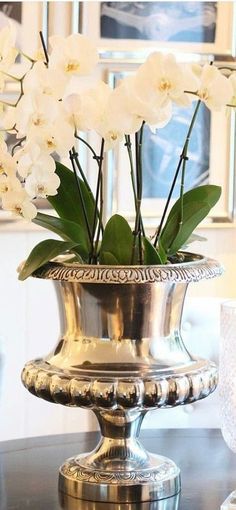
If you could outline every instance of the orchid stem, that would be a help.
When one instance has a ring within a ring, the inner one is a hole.
[[[158,246],[157,245],[158,240],[162,230],[166,215],[169,205],[173,192],[179,173],[181,167],[184,159],[187,157],[187,151],[190,138],[195,122],[197,115],[201,102],[201,100],[198,100],[193,115],[188,131],[180,158],[172,183],[167,199],[163,213],[161,219],[160,224],[157,230],[154,242],[154,247]]]
[[[102,192],[101,186],[102,180],[102,172],[103,162],[104,148],[105,142],[103,138],[102,139],[100,153],[99,159],[99,163],[98,174],[96,191],[95,202],[94,217],[93,221],[92,234],[92,251],[90,257],[92,261],[96,256],[93,245],[95,233],[96,231],[96,223],[98,206],[99,194],[100,192],[100,196],[101,202],[103,205]],[[97,240],[99,240],[100,231],[101,227],[101,210],[100,212],[98,230],[98,235]]]
[[[85,205],[84,201],[80,184],[80,181],[77,174],[74,160],[74,156],[72,152],[73,151],[69,151],[70,161],[71,159],[72,166],[76,181],[79,195],[81,202],[83,213],[86,225],[89,238],[91,245],[92,248],[93,246],[93,241],[92,237],[89,223],[88,219]]]
[[[133,235],[133,244],[132,249],[131,264],[134,264],[136,245],[136,241],[138,237],[139,243],[139,262],[141,265],[143,261],[142,250],[142,238],[141,225],[142,221],[141,212],[142,190],[142,143],[143,135],[144,121],[139,133],[135,133],[135,143],[136,165],[136,176],[137,198],[137,202],[136,200],[137,206],[136,212],[135,225]]]
[[[46,62],[45,63],[45,64],[48,68],[49,61],[49,58],[46,45],[42,31],[39,31],[39,33],[43,49],[45,57]]]

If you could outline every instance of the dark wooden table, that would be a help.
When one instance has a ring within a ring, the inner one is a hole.
[[[69,510],[82,509],[124,510],[129,509],[140,510],[149,508],[153,510],[159,509],[158,505],[128,505],[92,504],[80,503],[75,500],[60,502],[57,487],[58,467],[66,458],[78,453],[93,449],[98,439],[98,433],[80,433],[10,441],[0,443],[0,510],[60,510],[64,508]],[[220,431],[213,429],[187,429],[173,430],[144,430],[141,437],[145,447],[151,451],[166,455],[173,459],[181,467],[182,479],[182,490],[179,503],[179,510],[219,510],[221,504],[232,490],[236,489],[236,455],[231,452],[223,441]],[[169,504],[167,499],[165,504],[160,510],[173,510],[173,503]]]

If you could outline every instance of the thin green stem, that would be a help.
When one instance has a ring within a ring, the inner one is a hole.
[[[180,156],[180,160],[177,167],[167,199],[163,213],[161,219],[160,224],[157,230],[154,242],[154,247],[156,247],[158,240],[162,230],[166,215],[169,205],[173,192],[179,173],[183,161],[187,154],[186,151],[186,146],[188,149],[188,146],[190,138],[195,122],[197,115],[201,102],[201,100],[198,100],[193,115],[188,131],[182,152]]]
[[[4,106],[15,107],[16,105],[17,104],[13,104],[3,100],[0,100],[0,103],[4,105]]]
[[[99,166],[99,157],[96,153],[91,145],[84,139],[76,134],[75,133],[75,138],[77,139],[86,145],[92,153],[93,155],[93,157],[97,162]]]
[[[21,78],[15,77],[15,76],[8,73],[4,71],[1,71],[1,75],[2,74],[8,77],[13,80],[20,82],[21,80]]]
[[[135,133],[135,143],[136,165],[136,177],[137,195],[137,199],[136,201],[137,205],[136,212],[135,225],[133,235],[133,240],[131,261],[132,265],[134,262],[137,238],[139,241],[139,261],[141,265],[143,259],[142,252],[142,238],[141,225],[142,221],[141,212],[142,190],[142,144],[144,123],[143,123],[139,133]]]
[[[182,227],[183,223],[183,219],[184,209],[183,205],[184,185],[186,168],[186,164],[188,160],[187,154],[188,146],[186,145],[185,155],[184,156],[182,162],[181,182],[180,187],[180,216],[179,220],[177,233],[175,237],[176,238],[178,235]],[[171,250],[171,248],[175,239],[174,238],[173,241],[169,247],[169,250]]]
[[[88,219],[85,205],[84,201],[80,184],[80,181],[77,174],[75,165],[74,158],[72,151],[69,151],[70,161],[71,159],[72,166],[76,181],[77,185],[77,187],[81,203],[84,217],[88,234],[91,245],[91,249],[93,246],[93,241],[92,237],[89,223]]]
[[[78,153],[75,148],[74,146],[72,149],[73,157],[80,174],[87,189],[89,194],[90,194],[92,201],[93,199],[93,194],[86,177],[84,173],[79,160]],[[98,209],[97,210],[97,216],[100,217],[100,213]],[[103,224],[102,226],[102,232],[103,230]]]
[[[86,177],[84,173],[79,160],[78,153],[75,148],[74,146],[72,149],[72,150],[74,158],[75,161],[80,174],[89,192],[92,194],[92,192]]]
[[[134,199],[135,207],[135,211],[137,214],[137,196],[135,179],[134,170],[134,166],[132,150],[132,145],[130,137],[130,135],[125,135],[125,146],[127,149],[130,165],[130,172],[132,187]],[[141,219],[141,227],[143,236],[145,236],[144,228],[142,218]]]
[[[102,139],[100,152],[99,161],[99,165],[97,182],[95,198],[95,206],[93,224],[91,237],[92,235],[92,249],[91,253],[90,258],[92,261],[95,257],[96,259],[96,254],[94,251],[93,242],[94,244],[94,238],[96,230],[96,226],[97,214],[98,207],[99,193],[101,198],[102,190],[101,191],[102,172],[103,162],[104,148],[105,142],[103,138]],[[101,210],[100,213],[98,229],[98,237],[100,234],[101,214]]]
[[[43,35],[42,31],[39,32],[39,33],[43,49],[45,57],[46,62],[45,63],[45,64],[48,68],[49,61],[49,58],[46,45]]]
[[[125,146],[126,146],[130,164],[130,170],[131,180],[134,198],[135,206],[135,210],[137,207],[137,197],[135,180],[134,173],[134,165],[132,151],[131,147],[132,147],[130,136],[131,135],[125,135]]]
[[[31,62],[33,64],[37,61],[33,59],[23,52],[21,50],[20,54],[25,58]]]
[[[97,235],[95,243],[94,252],[95,261],[97,264],[98,254],[98,246],[100,235],[101,230],[103,230],[102,222],[103,212],[103,173],[101,173],[100,190],[100,202],[99,219],[99,223],[97,231]]]
[[[138,229],[139,235],[138,233],[139,243],[139,254],[140,262],[141,266],[143,263],[143,259],[142,240],[142,235],[141,226],[142,222],[141,205],[143,184],[142,159],[142,145],[143,141],[144,121],[140,130],[140,134],[138,148],[138,156],[139,164],[138,162],[139,174],[139,181],[140,179],[139,188],[139,197],[140,201],[139,208],[139,218]]]

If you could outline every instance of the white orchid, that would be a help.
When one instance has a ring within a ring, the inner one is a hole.
[[[12,212],[14,216],[20,216],[30,221],[37,215],[37,211],[36,207],[32,203],[28,195],[24,189],[19,190],[21,191],[9,191],[2,196],[2,208]]]
[[[50,67],[61,71],[68,77],[75,75],[87,75],[91,73],[98,61],[98,53],[96,48],[88,38],[80,34],[73,34],[65,38],[58,36],[54,36],[50,38],[50,44],[52,47],[52,51],[50,57]]]
[[[147,123],[149,126],[164,127],[170,120],[172,112],[171,101],[164,107],[156,106],[152,96],[147,96],[140,91],[139,83],[138,85],[137,82],[136,76],[131,76],[124,79],[121,84],[114,92],[114,106],[110,106],[117,112],[117,117],[121,119],[124,127],[124,132],[130,134],[139,130],[143,121]],[[123,124],[128,121],[130,122],[130,127]]]
[[[51,69],[46,67],[42,61],[37,61],[34,65],[32,69],[28,72],[24,80],[24,86],[23,84],[25,94],[34,92],[47,95],[52,96],[57,99],[61,99],[65,91],[67,83],[67,79],[63,73],[56,69]]]
[[[25,189],[28,194],[31,198],[38,197],[43,198],[47,198],[47,196],[52,196],[57,194],[57,190],[60,185],[60,180],[56,173],[45,171],[39,170],[35,170],[26,180],[25,185]]]
[[[16,31],[13,24],[9,23],[9,25],[3,28],[0,32],[0,71],[7,72],[12,65],[13,65],[18,54],[18,50],[15,48],[16,36]]]
[[[172,55],[165,55],[159,52],[155,52],[150,55],[145,63],[139,67],[136,77],[136,87],[138,94],[145,102],[149,99],[154,104],[156,108],[165,106],[170,100],[178,100],[183,94],[185,89],[184,76],[181,66],[176,61],[175,57]]]
[[[35,93],[29,93],[24,95],[23,95],[16,107],[16,112],[15,116],[16,120],[16,127],[19,132],[21,136],[29,135],[31,131],[39,130],[46,127],[57,120],[58,122],[58,117],[60,110],[60,104],[54,97],[43,94]]]
[[[30,143],[36,143],[40,147],[41,151],[49,154],[56,153],[61,157],[66,157],[74,144],[74,128],[69,123],[65,121],[64,117],[58,116],[57,121],[39,130],[31,130],[28,139]]]
[[[13,106],[8,106],[3,113],[3,114],[1,118],[1,124],[4,129],[8,132],[10,132],[14,131],[14,127],[16,123],[16,108]]]
[[[21,92],[15,107],[9,107],[1,113],[1,126],[5,131],[14,132],[19,140],[19,146],[12,157],[4,143],[0,143],[0,194],[3,208],[29,219],[35,218],[36,209],[32,201],[35,197],[46,198],[57,194],[61,182],[55,170],[57,157],[65,158],[75,144],[77,132],[92,130],[105,140],[105,150],[114,149],[119,142],[123,142],[125,136],[139,132],[144,123],[154,131],[165,126],[172,117],[172,103],[187,106],[194,100],[200,99],[211,109],[219,109],[227,104],[236,105],[236,72],[227,78],[214,66],[207,65],[203,66],[178,63],[173,55],[163,54],[156,52],[150,55],[132,76],[126,77],[114,90],[102,80],[98,80],[94,70],[98,60],[98,52],[90,40],[81,34],[73,34],[68,37],[54,36],[50,39],[51,51],[46,65],[43,51],[37,58],[32,58],[32,66],[21,79]],[[17,54],[14,31],[8,27],[0,31],[0,91],[4,88],[5,77]]]
[[[15,177],[9,177],[5,175],[0,175],[0,196],[1,196],[10,191],[20,191],[21,189],[21,184],[19,180]]]
[[[14,158],[7,152],[6,147],[6,145],[3,141],[0,145],[0,175],[3,174],[7,174],[5,175],[11,176],[15,175],[16,169]]]
[[[17,164],[17,168],[19,175],[23,178],[25,178],[32,173],[37,171],[38,172],[47,170],[49,173],[53,173],[56,167],[54,159],[48,154],[41,151],[41,149],[39,145],[28,142],[24,148],[20,150],[15,154],[14,158]]]
[[[200,78],[200,83],[199,87],[197,91],[197,95],[206,105],[209,109],[214,110],[219,110],[227,105],[230,101],[233,95],[233,87],[231,81],[227,78],[221,74],[221,72],[213,65],[205,64],[201,71]]]
[[[88,120],[88,108],[90,111],[94,104],[93,101],[91,107],[88,104],[92,102],[86,91],[85,93],[79,94],[70,94],[63,99],[63,104],[68,121],[73,127],[76,130],[87,131],[89,123]]]

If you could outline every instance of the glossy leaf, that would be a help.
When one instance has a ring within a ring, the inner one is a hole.
[[[146,265],[153,265],[162,264],[161,258],[160,257],[157,251],[150,241],[146,238],[144,237],[142,241],[144,250],[143,251],[143,264]]]
[[[72,221],[61,218],[56,217],[38,212],[37,216],[33,220],[34,223],[55,233],[59,235],[63,239],[67,241],[72,241],[77,243],[75,251],[81,255],[82,259],[87,260],[89,255],[88,240],[83,228],[78,224]]]
[[[70,242],[60,241],[52,239],[48,239],[41,242],[34,247],[24,264],[20,271],[19,276],[19,280],[24,280],[30,276],[34,271],[42,266],[49,261],[61,254],[73,249],[78,243]]]
[[[128,223],[121,215],[115,214],[110,219],[106,225],[103,236],[100,252],[100,261],[104,260],[105,254],[108,253],[112,255],[116,259],[118,264],[123,265],[128,265],[131,263],[133,242],[133,237],[131,229]]]
[[[60,186],[57,195],[48,197],[48,201],[56,211],[60,218],[67,219],[81,225],[88,238],[86,222],[83,211],[82,202],[78,190],[76,179],[74,173],[69,169],[60,163],[56,161],[56,172],[60,179]],[[88,189],[83,181],[79,179],[80,186],[83,199],[89,224],[92,230],[92,227],[94,218],[95,204],[94,198],[92,194]]]
[[[160,237],[161,244],[167,254],[170,255],[175,254],[184,244],[198,225],[208,214],[211,209],[216,203],[220,197],[221,191],[220,187],[212,185],[204,185],[189,191],[183,195],[183,222],[181,226],[179,223],[180,222],[181,202],[179,198],[170,211],[170,212],[163,230]]]
[[[100,264],[107,265],[119,265],[119,263],[118,261],[113,254],[109,252],[103,251],[100,256]]]
[[[167,262],[167,255],[165,250],[162,244],[161,239],[159,239],[158,246],[158,253],[161,260],[161,263],[164,264]]]
[[[183,196],[184,206],[189,205],[195,202],[204,203],[209,206],[209,210],[216,204],[219,199],[221,195],[221,187],[214,185],[203,185],[196,188],[190,190],[186,192]],[[175,203],[172,208],[169,214],[168,219],[170,219],[176,212],[180,212],[180,208],[181,202],[180,197]]]

